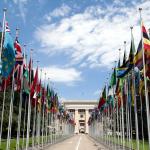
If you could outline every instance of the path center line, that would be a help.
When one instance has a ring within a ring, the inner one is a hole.
[[[79,148],[79,146],[82,138],[81,135],[79,139],[75,150],[78,150]]]

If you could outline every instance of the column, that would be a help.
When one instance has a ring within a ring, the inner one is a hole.
[[[85,126],[86,128],[85,133],[87,133],[88,135],[89,131],[88,121],[89,119],[89,110],[87,108],[85,111],[85,118],[86,116],[85,122]]]
[[[75,129],[75,133],[79,133],[79,127],[78,129],[79,124],[78,119],[78,109],[75,109],[75,124],[76,122]]]

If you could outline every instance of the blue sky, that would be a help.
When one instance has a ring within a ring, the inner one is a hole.
[[[137,46],[140,36],[139,17],[138,8],[143,7],[142,17],[143,16],[146,27],[150,27],[150,2],[147,0],[125,0],[127,1],[119,0],[42,0],[0,0],[0,6],[1,10],[0,15],[1,23],[3,17],[3,13],[2,9],[6,7],[8,11],[7,12],[6,17],[12,33],[13,38],[15,38],[15,30],[18,26],[20,30],[19,37],[20,44],[27,44],[26,50],[28,54],[28,59],[30,58],[30,49],[34,49],[33,55],[35,67],[36,67],[36,61],[40,60],[39,67],[43,69],[42,78],[44,81],[44,74],[46,71],[46,79],[50,78],[50,82],[51,84],[59,94],[61,99],[69,99],[98,100],[102,88],[112,72],[112,68],[115,64],[114,61],[118,60],[119,54],[117,49],[122,48],[121,55],[123,55],[124,47],[123,42],[127,41],[126,49],[129,53],[130,41],[131,37],[130,32],[130,26],[134,27],[133,31],[135,42],[135,46]]]

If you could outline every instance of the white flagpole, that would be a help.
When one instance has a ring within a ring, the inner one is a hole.
[[[6,79],[4,79],[4,88],[3,101],[2,111],[1,118],[1,122],[0,135],[0,148],[1,146],[1,142],[2,134],[3,122],[4,110],[5,104],[6,90]]]
[[[13,113],[13,108],[14,94],[14,69],[13,67],[12,79],[13,77],[12,82],[11,96],[10,106],[9,115],[8,131],[7,134],[7,144],[6,149],[10,149],[10,145],[11,133],[12,119]]]
[[[123,100],[121,96],[121,111],[122,125],[122,138],[123,150],[124,150],[125,146],[125,139],[124,126],[124,109]],[[122,92],[122,89],[121,90]]]
[[[1,146],[1,141],[2,135],[3,121],[4,110],[5,104],[6,89],[6,79],[4,79],[4,87],[3,102],[2,111],[1,118],[0,133],[0,148]],[[3,43],[5,31],[5,25],[6,17],[6,13],[7,9],[5,7],[3,10],[3,20],[2,33],[1,40],[0,55],[0,59],[1,57],[3,47]],[[1,65],[1,59],[0,61],[0,67]]]
[[[24,117],[23,130],[23,136],[22,149],[24,148],[24,138],[25,140],[24,136],[25,132],[26,125],[25,127],[26,123],[26,115],[27,103],[27,97],[25,100],[25,110]]]
[[[16,149],[17,150],[19,150],[19,146],[20,136],[20,128],[21,120],[22,106],[22,94],[23,80],[23,63],[21,66],[21,83],[20,96],[19,110],[18,119],[18,123],[17,136]],[[16,37],[18,37],[18,33],[17,33],[19,29],[16,29]],[[24,48],[24,54],[25,52],[25,46]]]
[[[139,97],[140,95],[140,99],[141,109],[141,114],[142,128],[142,136],[143,146],[143,150],[145,150],[145,146],[144,137],[144,132],[143,128],[144,130],[143,123],[143,112],[142,111],[143,109],[142,98],[140,93]]]
[[[27,131],[26,144],[26,150],[28,150],[29,142],[30,130],[30,126],[31,112],[31,98],[29,93],[28,107],[28,112],[27,125]],[[31,68],[29,76],[30,81],[29,81],[31,85],[31,75],[32,67],[33,63],[32,65],[32,59],[31,62],[31,66],[30,70]],[[33,49],[31,49],[31,60],[32,58],[32,53]]]
[[[145,62],[145,55],[144,50],[143,39],[142,24],[142,15],[141,14],[142,8],[139,8],[140,17],[141,29],[141,33],[142,47],[143,61],[143,67],[144,81],[145,95],[146,107],[147,121],[148,134],[149,148],[150,150],[150,117],[149,102],[148,94],[147,83],[146,73]]]
[[[3,10],[3,19],[2,32],[1,41],[0,54],[0,59],[1,57],[3,47],[3,43],[5,32],[5,27],[6,17],[6,13],[7,9],[5,7]]]
[[[130,112],[129,106],[130,108],[129,103],[130,105],[129,100],[129,90],[128,92],[129,86],[129,75],[127,75],[127,87],[126,85],[127,89],[127,104],[126,102],[127,108],[127,112],[129,112],[125,115],[127,115],[127,127],[128,139],[129,145],[132,150],[131,142],[131,138],[130,131],[131,133],[130,122],[130,114],[129,116]]]
[[[37,112],[39,113],[36,115],[38,115],[37,124],[37,130],[36,137],[37,135],[38,148],[40,148],[40,136],[41,138],[40,133],[41,129],[40,131],[41,123],[41,110]],[[39,71],[41,72],[40,75],[40,82],[42,79],[42,69]],[[40,100],[40,104],[38,105],[41,105],[41,98]],[[41,88],[40,91],[42,94]],[[42,85],[41,84],[41,86],[42,86]],[[41,108],[40,107],[40,109],[41,109]]]
[[[119,118],[118,105],[118,98],[117,100],[116,108],[117,118],[117,133],[118,131],[117,136],[117,142],[119,146]]]
[[[136,96],[136,92],[135,81],[135,74],[133,69],[132,71],[132,77],[134,89],[134,106],[135,120],[136,134],[136,149],[139,150],[139,135],[138,126],[138,122],[137,109],[137,104],[136,100],[137,100]]]
[[[26,121],[27,107],[27,96],[25,99],[25,110],[24,117],[23,130],[23,137],[22,148],[24,148],[24,144],[25,134],[26,125]],[[26,67],[27,65],[27,55],[25,55]],[[25,46],[26,47],[26,44],[24,44],[24,48]],[[24,76],[23,79],[24,81]],[[26,49],[26,48],[25,48],[25,49]]]
[[[32,128],[32,148],[34,148],[35,145],[35,129],[36,129],[35,126],[37,126],[35,125],[37,117],[36,113],[37,113],[37,110],[36,107],[37,107],[37,95],[36,95],[36,98],[35,98],[35,106],[34,106],[33,128]],[[37,61],[37,67],[38,67],[38,63],[39,63],[39,61]],[[36,85],[35,89],[37,89],[37,85]],[[37,93],[36,94],[37,94]]]
[[[43,144],[44,144],[44,124],[45,124],[45,98],[43,103],[43,114],[42,114],[43,116],[42,116],[42,148],[43,148]],[[46,85],[45,82],[46,82],[46,73],[45,74],[44,88],[45,88],[45,86]],[[44,93],[44,95],[46,94]],[[45,89],[44,90],[45,90]],[[45,92],[45,91],[44,91]]]

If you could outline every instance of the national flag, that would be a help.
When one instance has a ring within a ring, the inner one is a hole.
[[[8,77],[11,73],[15,65],[15,51],[12,38],[9,32],[8,33],[9,29],[6,33],[5,31],[4,40],[4,41],[2,53],[2,59],[1,57],[2,61],[2,75],[4,78],[8,78]]]
[[[111,76],[110,85],[110,87],[114,87],[112,86],[116,85],[116,68],[114,68],[114,70]]]
[[[23,92],[25,95],[29,95],[30,93],[29,79],[29,73],[27,68],[24,64],[23,73]]]
[[[116,95],[118,103],[117,106],[118,104],[118,109],[119,109],[121,105],[122,95],[123,82],[123,78],[119,78],[117,81],[115,93],[116,93]]]
[[[33,63],[33,61],[30,57],[28,68],[29,68],[29,84],[31,85],[33,81],[34,77]]]
[[[148,54],[146,53],[150,54],[150,40],[147,33],[146,29],[143,23],[142,22],[142,26],[143,40],[143,45],[145,53]]]
[[[103,90],[102,95],[100,98],[98,106],[98,110],[99,109],[105,104],[106,100],[106,85]]]
[[[36,89],[37,91],[38,79],[38,68],[37,66],[36,72],[34,77],[33,82],[31,86],[30,94],[31,98],[33,101],[32,100],[33,104],[34,105],[36,101],[35,95],[35,93],[37,97],[37,93]]]
[[[16,63],[22,65],[23,63],[23,56],[21,46],[19,43],[17,36],[14,43],[14,44],[16,56],[15,55],[16,59]]]
[[[5,32],[10,32],[10,30],[7,20],[5,23]]]
[[[124,52],[123,63],[121,66],[119,65],[119,67],[118,68],[116,68],[116,76],[117,76],[117,78],[121,78],[121,77],[124,77],[125,74],[125,75],[128,68],[128,66],[127,66],[127,61],[126,61],[126,52]],[[120,59],[119,59],[119,62],[120,62]],[[119,64],[120,64],[120,63]]]
[[[144,51],[145,62],[144,62],[146,66],[147,70],[146,69],[147,75],[148,77],[149,75],[149,73],[148,73],[150,66],[149,68],[150,64],[150,41],[145,27],[143,23],[142,24],[142,34],[143,36],[141,41],[140,39],[140,41],[137,52],[134,58],[134,62],[135,66],[136,66],[140,69],[138,70],[142,70],[143,68],[143,51]],[[143,43],[143,47],[142,46]],[[143,50],[141,49],[143,48]]]
[[[16,91],[20,91],[21,89],[21,83],[22,73],[23,75],[22,70],[22,66],[18,65],[15,65],[15,71],[16,69],[14,77],[15,79],[14,78],[15,82],[15,89]]]
[[[133,66],[134,62],[133,63],[134,59],[135,51],[134,38],[132,32],[131,35],[131,43],[129,55],[128,61],[129,59],[129,68],[130,70]]]
[[[142,45],[142,40],[140,40],[137,51],[134,57],[134,60],[133,61],[135,66],[139,68],[140,71],[143,67],[143,58]]]
[[[145,55],[145,63],[146,75],[149,79],[150,77],[150,39],[149,38],[145,27],[143,23],[142,25],[143,39],[143,44]]]
[[[18,52],[22,53],[22,49],[20,44],[18,40],[18,37],[16,37],[14,44],[15,50]]]

